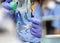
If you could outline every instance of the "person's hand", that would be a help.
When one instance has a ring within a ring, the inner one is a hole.
[[[42,23],[41,25],[42,21],[34,18],[30,18],[29,21],[32,22],[32,29],[30,29],[31,34],[39,38],[41,37],[42,27]]]
[[[6,2],[2,2],[2,5],[4,9],[2,9],[6,11],[5,12],[10,16],[10,18],[11,16],[16,23],[16,17],[18,16],[16,16],[18,13],[17,9],[16,11],[17,5],[17,3],[16,2],[12,2],[8,0],[4,1]],[[8,3],[9,2],[11,3]]]
[[[7,0],[4,2],[8,2],[8,3],[12,1],[13,0]]]
[[[3,7],[10,10],[11,8],[12,10],[12,7],[9,3],[5,2],[3,2],[2,5]]]
[[[4,2],[2,2],[2,6],[8,9],[12,9],[12,7],[9,3],[13,0],[7,0]]]

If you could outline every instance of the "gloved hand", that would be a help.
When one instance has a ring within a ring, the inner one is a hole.
[[[42,29],[42,24],[41,23],[43,22],[39,20],[34,18],[30,18],[29,21],[32,22],[32,29],[30,29],[31,34],[35,36],[36,37],[40,38],[41,36],[42,31],[41,27]]]
[[[2,3],[2,5],[5,9],[7,14],[11,16],[13,19],[15,15],[14,14],[17,7],[17,3],[15,2],[11,2],[11,0],[6,0],[6,1]],[[8,3],[9,2],[11,3]]]
[[[3,6],[8,9],[11,10],[16,10],[17,6],[17,3],[12,1],[13,2],[8,3],[8,1],[6,0],[6,1],[2,3],[2,7]]]
[[[2,2],[2,6],[8,9],[12,9],[12,7],[9,3],[13,0],[7,0],[4,2]]]
[[[8,2],[8,3],[12,1],[13,0],[7,0],[4,2]]]
[[[5,2],[3,2],[2,5],[3,7],[9,10],[13,9],[12,8],[12,7],[9,3]]]

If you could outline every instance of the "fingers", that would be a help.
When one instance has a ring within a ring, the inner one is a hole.
[[[36,28],[32,28],[31,31],[38,34],[39,33],[41,32],[41,29],[39,28],[34,29]]]
[[[35,28],[36,29],[40,27],[40,25],[32,24],[32,28]]]
[[[39,25],[41,24],[41,21],[37,19],[33,18],[29,18],[28,20],[33,23]]]
[[[8,3],[12,1],[13,0],[7,0],[4,2],[8,2]]]
[[[4,2],[3,1],[2,6],[8,9],[12,9],[12,6],[8,3]]]
[[[39,34],[34,32],[30,31],[32,35],[37,37],[40,38],[41,36],[39,32]]]

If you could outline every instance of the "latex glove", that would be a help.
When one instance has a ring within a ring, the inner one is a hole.
[[[4,8],[11,10],[12,8],[12,7],[9,3],[5,2],[3,2],[2,5]]]
[[[32,29],[30,29],[31,34],[39,38],[41,37],[42,27],[42,23],[41,25],[42,21],[39,20],[34,18],[30,18],[29,21],[32,22]]]
[[[17,23],[19,17],[22,19],[20,19],[23,23],[22,18],[20,12],[17,10],[14,9],[18,8],[17,7],[17,3],[13,2],[8,3],[9,0],[6,0],[6,2],[3,2],[2,5],[5,9],[6,8],[7,11],[8,9],[7,13],[10,14],[13,12],[10,12],[14,10],[16,11],[14,11],[13,15],[12,15],[15,22]]]
[[[12,7],[9,3],[13,0],[7,0],[4,2],[2,2],[2,6],[3,6],[8,9],[12,9]]]
[[[12,10],[12,6],[8,3],[7,2],[3,2],[2,5],[6,13],[11,17],[14,17],[12,15],[15,13],[10,10]]]
[[[2,6],[8,11],[6,12],[12,16],[15,16],[15,14],[14,14],[17,7],[17,3],[13,2],[8,3],[8,0],[6,0],[6,1],[2,3]]]
[[[16,10],[17,6],[18,3],[11,1],[13,2],[7,3],[9,2],[3,2],[2,5],[3,6],[8,9],[13,11]]]
[[[12,1],[13,0],[7,0],[4,2],[8,2],[8,3]]]

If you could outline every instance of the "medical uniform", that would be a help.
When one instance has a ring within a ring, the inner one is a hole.
[[[60,15],[60,4],[57,3],[55,8],[54,11],[54,16],[55,16],[59,17]],[[54,23],[52,24],[55,28],[60,30],[60,19],[56,19],[52,22]]]
[[[49,10],[49,9],[45,11],[44,14],[45,17],[49,16],[53,16],[54,14],[53,15],[53,10]]]
[[[59,17],[60,15],[60,4],[58,3],[56,3],[56,5],[54,9],[48,9],[45,13],[44,11],[44,16],[47,16],[45,17],[52,15],[52,16]],[[58,19],[54,19],[52,23],[52,26],[56,28],[54,29],[60,29],[60,20]]]
[[[32,35],[30,31],[31,27],[30,28],[26,28],[22,27],[23,30],[19,31],[20,29],[20,28],[16,30],[18,30],[19,36],[23,41],[33,43],[40,43],[41,39],[42,38],[38,38],[33,35]],[[33,18],[37,18],[37,19],[41,20],[42,14],[40,7],[40,5],[41,4],[37,3],[36,7],[33,13],[32,13],[34,17]],[[25,16],[28,18],[32,18],[31,16],[31,14],[29,10],[28,11],[26,16],[24,13],[22,14],[21,12],[23,20],[25,24],[27,24],[31,25],[32,23],[28,21],[29,20],[23,17]],[[42,27],[43,26],[39,27],[42,28]],[[41,34],[41,31],[40,32]],[[40,35],[40,37],[41,37],[41,36]]]

